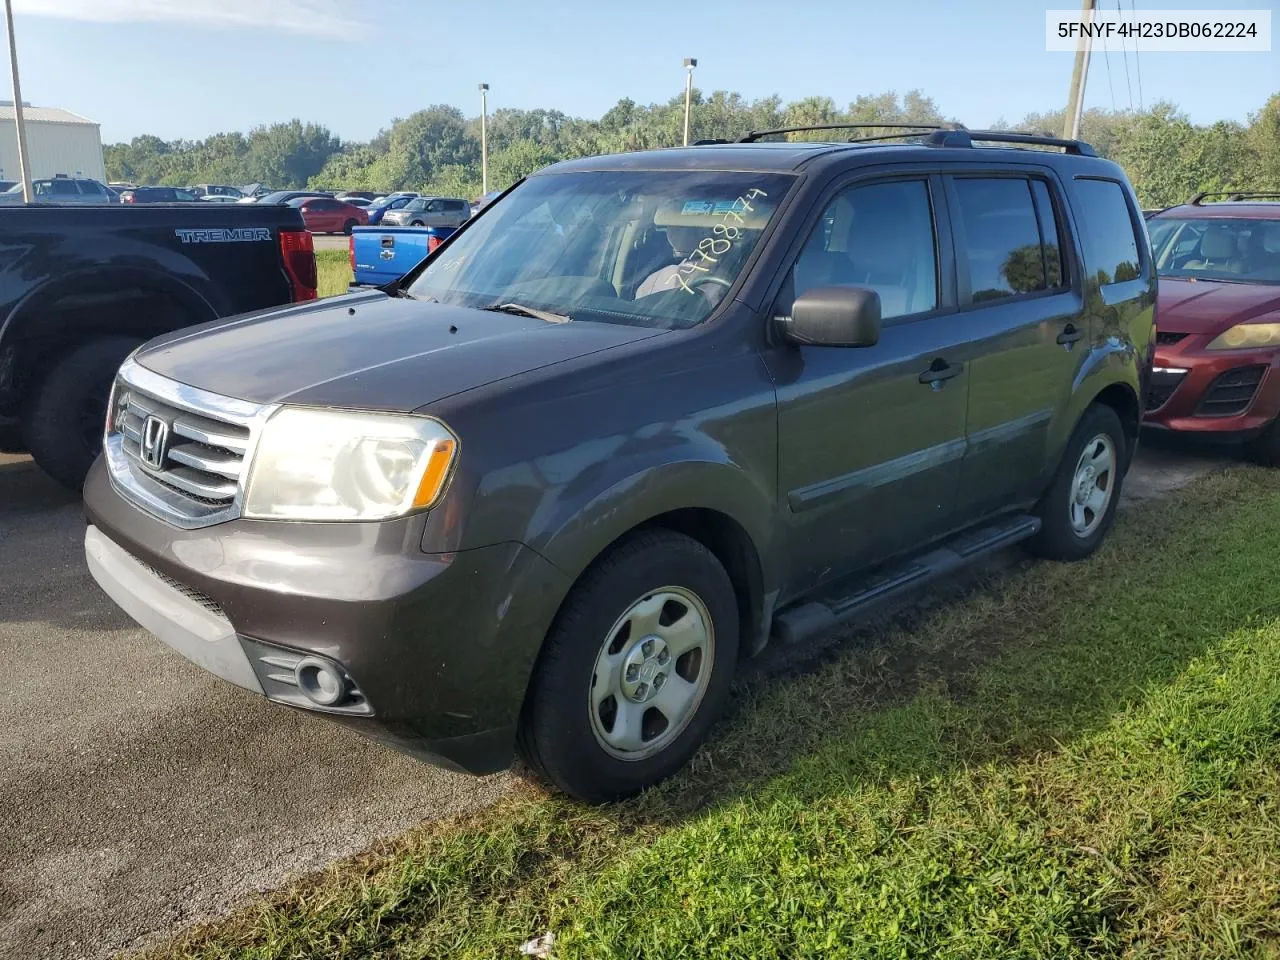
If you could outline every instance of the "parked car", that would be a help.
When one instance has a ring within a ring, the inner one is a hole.
[[[1204,439],[1240,443],[1262,463],[1280,466],[1280,229],[1280,193],[1197,194],[1186,203],[1161,212],[1147,221],[1160,280],[1155,369],[1145,400],[1146,426]]]
[[[381,219],[381,223],[389,225],[423,227],[424,226],[458,228],[471,216],[470,206],[465,200],[457,198],[427,197],[423,196],[412,199],[402,207],[386,211]]]
[[[187,189],[181,188],[158,186],[144,186],[122,191],[120,195],[120,202],[126,204],[193,202],[201,199]]]
[[[345,196],[335,198],[341,201],[363,208],[367,208],[370,205],[371,201],[363,197]]]
[[[337,199],[351,201],[355,199],[359,199],[363,200],[367,203],[372,201],[382,195],[374,191],[366,191],[359,190],[355,191],[347,191],[341,192],[336,195]]]
[[[225,203],[238,203],[239,201],[235,198],[227,196],[214,194],[208,194],[197,198],[202,202]]]
[[[318,713],[421,757],[476,773],[505,768],[516,750],[569,794],[593,801],[628,795],[678,770],[703,740],[726,702],[737,661],[773,642],[793,643],[997,549],[1022,541],[1043,556],[1072,561],[1092,554],[1109,530],[1135,445],[1150,360],[1156,280],[1136,198],[1121,169],[1079,142],[988,131],[940,130],[921,144],[739,143],[570,160],[531,175],[395,285],[150,343],[123,364],[110,410],[105,451],[85,484],[86,554],[94,578],[132,617],[202,667],[279,703]],[[154,438],[195,417],[218,446],[168,447]],[[976,146],[986,140],[1066,151]]]
[[[140,343],[159,334],[235,314],[316,298],[316,269],[312,240],[298,212],[282,207],[238,210],[195,202],[179,208],[149,205],[53,209],[28,206],[0,211],[0,450],[29,450],[38,465],[67,487],[78,490],[101,444],[108,394],[117,367]],[[198,420],[174,431],[199,427]]]
[[[20,181],[4,180],[0,180],[0,193],[9,190],[20,183]]]
[[[352,290],[368,286],[382,286],[397,281],[415,267],[456,231],[454,227],[389,227],[384,224],[377,227],[357,227],[352,230],[349,241],[349,259],[353,277],[350,285]]]
[[[114,202],[105,184],[92,179],[57,176],[53,178],[33,180],[34,203],[62,205],[106,205]],[[0,205],[20,205],[24,203],[23,184],[17,183],[0,194]]]
[[[368,224],[368,216],[363,208],[327,196],[298,197],[287,202],[288,205],[299,209],[303,216],[307,229],[313,233],[339,233],[350,234],[353,227]]]
[[[401,209],[417,196],[416,194],[400,194],[386,197],[374,201],[366,209],[371,226],[380,224],[385,214],[389,211]]]
[[[300,190],[281,190],[260,195],[256,197],[245,197],[239,202],[246,203],[282,204],[301,197],[310,197],[323,195],[318,191]]]
[[[189,188],[190,192],[202,199],[209,196],[221,196],[236,200],[242,199],[244,195],[238,187],[228,185],[206,184],[199,184]]]

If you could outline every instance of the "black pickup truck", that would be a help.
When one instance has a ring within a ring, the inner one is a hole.
[[[0,452],[29,451],[40,466],[58,481],[77,490],[101,446],[103,420],[112,379],[121,362],[140,344],[157,335],[207,321],[316,297],[316,270],[312,241],[297,210],[277,205],[176,204],[147,207],[63,207],[33,206],[0,210]]]

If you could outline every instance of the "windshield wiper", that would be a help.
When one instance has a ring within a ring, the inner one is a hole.
[[[492,304],[479,309],[491,312],[499,312],[535,318],[551,323],[564,323],[571,322],[573,317],[539,309],[516,303],[504,303],[500,304]]]

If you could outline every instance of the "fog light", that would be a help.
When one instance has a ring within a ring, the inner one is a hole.
[[[294,668],[294,675],[299,689],[311,700],[319,705],[328,707],[336,705],[343,700],[347,693],[345,679],[334,666],[318,658],[308,657],[298,662]]]

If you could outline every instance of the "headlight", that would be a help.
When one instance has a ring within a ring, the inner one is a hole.
[[[244,516],[251,518],[329,521],[336,520],[378,520],[396,517],[435,505],[446,487],[459,446],[457,439],[440,421],[414,416],[283,407],[268,419],[254,451],[245,494]]]
[[[1243,349],[1280,346],[1280,322],[1273,323],[1242,323],[1231,327],[1216,338],[1206,348],[1212,350]]]

